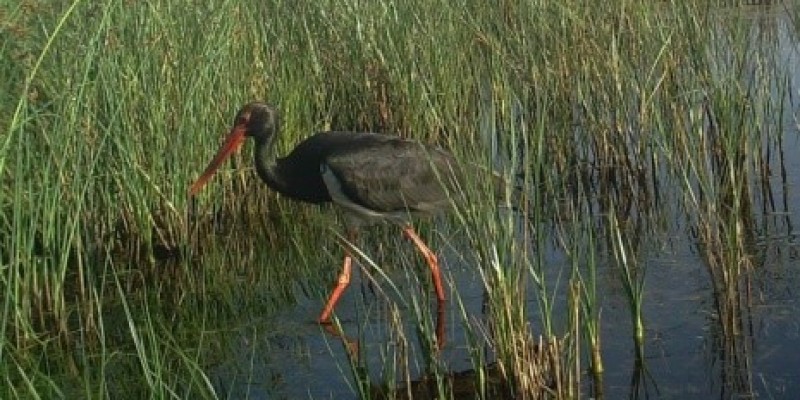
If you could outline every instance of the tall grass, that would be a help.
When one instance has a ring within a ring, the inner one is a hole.
[[[467,331],[477,390],[487,396],[496,389],[514,398],[581,397],[581,368],[590,366],[597,396],[602,396],[602,302],[597,279],[605,260],[615,259],[630,306],[637,349],[646,339],[642,303],[648,301],[637,246],[630,236],[658,235],[665,193],[678,191],[707,261],[724,338],[737,338],[748,307],[747,287],[754,227],[754,177],[767,174],[763,155],[780,131],[782,97],[772,95],[783,80],[767,49],[755,53],[750,20],[722,17],[703,3],[613,1],[601,7],[583,2],[350,1],[288,2],[181,1],[121,2],[49,4],[24,1],[0,6],[1,72],[0,86],[0,264],[0,397],[109,397],[123,393],[182,398],[218,396],[205,371],[226,324],[283,308],[303,292],[320,298],[339,263],[342,245],[329,230],[335,216],[273,196],[253,177],[248,154],[222,173],[200,199],[189,201],[185,190],[214,149],[238,105],[256,98],[275,102],[284,113],[282,151],[310,132],[329,129],[387,131],[448,147],[459,157],[502,172],[510,186],[501,196],[483,179],[463,183],[471,203],[459,206],[445,226],[483,281],[487,307],[484,326],[476,327],[470,311],[462,307],[458,317]],[[387,376],[409,380],[415,355],[398,319],[412,318],[419,327],[424,363],[440,397],[453,395],[446,367],[437,360],[434,348],[435,317],[417,291],[406,304],[412,316],[393,309],[391,329],[404,345],[388,359]],[[489,387],[490,362],[495,359],[502,388]],[[361,260],[365,271],[393,263],[371,263],[366,246]],[[564,255],[567,273],[556,270],[552,252]],[[355,357],[353,371],[363,380],[361,365]],[[732,355],[747,352],[737,340]],[[362,398],[371,395],[366,386],[358,386]],[[376,243],[392,233],[380,231]]]

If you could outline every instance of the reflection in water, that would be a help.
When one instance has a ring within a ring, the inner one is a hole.
[[[338,321],[332,321],[328,323],[321,324],[323,330],[329,334],[333,338],[341,340],[346,350],[351,362],[360,358],[360,347],[359,340],[355,338],[346,335]],[[445,307],[440,302],[437,307],[435,334],[436,344],[427,353],[438,353],[443,349],[446,343],[445,316]],[[399,317],[394,319],[399,320]],[[420,335],[423,337],[426,335]]]
[[[444,378],[449,389],[449,393],[453,399],[465,400],[474,399],[484,399],[509,400],[514,399],[510,385],[497,363],[492,363],[479,371],[471,370],[449,373]],[[425,374],[425,376],[397,386],[373,385],[370,389],[370,399],[437,399],[440,381],[436,378]],[[483,382],[482,386],[477,382]]]
[[[350,359],[358,359],[360,352],[359,348],[360,346],[358,339],[348,337],[342,330],[341,325],[336,322],[331,322],[329,323],[321,324],[323,330],[329,334],[334,338],[340,339],[345,348],[347,354]]]

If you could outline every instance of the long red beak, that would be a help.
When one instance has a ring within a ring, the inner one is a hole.
[[[189,190],[189,195],[194,195],[201,190],[214,174],[219,167],[227,158],[238,150],[246,139],[246,129],[245,125],[241,124],[235,126],[228,135],[224,143],[213,159],[208,165],[201,176],[193,183]]]

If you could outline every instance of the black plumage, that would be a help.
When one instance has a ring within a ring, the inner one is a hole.
[[[270,150],[271,138],[259,139],[257,135],[263,135],[264,130],[253,135],[256,139],[255,161],[259,175],[271,187],[280,193],[296,200],[313,203],[334,201],[331,191],[335,189],[326,185],[322,175],[329,171],[338,182],[340,191],[350,201],[375,213],[418,212],[433,212],[450,206],[449,192],[453,189],[455,166],[455,160],[446,152],[425,146],[413,141],[385,134],[354,132],[322,132],[305,139],[286,156],[273,161]]]

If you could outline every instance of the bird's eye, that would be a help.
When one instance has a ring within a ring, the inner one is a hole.
[[[249,122],[250,116],[249,112],[244,114],[240,115],[236,120],[236,125],[245,125]]]

